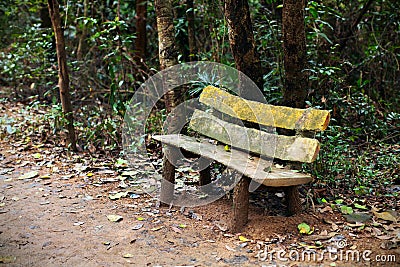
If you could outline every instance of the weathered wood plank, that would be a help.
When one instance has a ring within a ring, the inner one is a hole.
[[[319,151],[319,140],[295,136],[286,136],[269,133],[255,129],[244,127],[221,120],[210,114],[197,109],[193,115],[190,124],[191,128],[200,133],[206,136],[217,140],[223,143],[242,149],[270,157],[271,158],[278,158],[283,160],[305,162],[309,163],[315,160]]]
[[[199,139],[182,135],[173,134],[175,135],[158,135],[152,136],[152,138],[172,146],[179,147],[194,153],[219,162],[230,168],[231,168],[256,181],[267,186],[272,186],[276,187],[281,186],[290,186],[304,184],[312,181],[312,177],[310,175],[297,172],[291,170],[271,168],[271,161],[256,157],[251,157],[246,153],[242,151],[234,149],[230,151],[225,151],[223,145],[219,145],[211,144],[208,139],[201,138]]]
[[[313,109],[299,109],[281,106],[270,105],[254,101],[247,100],[229,93],[213,86],[208,86],[204,88],[199,100],[201,102],[229,115],[240,119],[261,124],[267,126],[304,131],[322,131],[326,129],[329,123],[330,115],[329,111]]]

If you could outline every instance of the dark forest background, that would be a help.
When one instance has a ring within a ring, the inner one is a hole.
[[[399,175],[400,145],[400,2],[395,0],[361,0],[355,1],[325,0],[321,1],[306,1],[305,20],[307,67],[304,71],[308,75],[306,106],[330,110],[332,118],[328,131],[317,135],[322,143],[320,156],[312,166],[304,166],[318,178],[313,187],[350,192],[359,195],[398,195],[398,190],[389,190],[400,183]],[[125,112],[125,105],[143,82],[160,69],[155,5],[153,1],[139,0],[98,1],[88,0],[60,1],[61,22],[64,33],[70,82],[70,89],[78,146],[83,150],[107,150],[119,153],[121,146],[121,126]],[[1,102],[23,102],[30,108],[44,107],[46,111],[41,120],[41,124],[32,130],[43,132],[41,142],[45,142],[46,136],[63,132],[66,124],[59,97],[56,48],[53,30],[46,1],[4,0],[0,2],[0,68]],[[172,1],[178,62],[201,60],[217,62],[235,67],[235,61],[231,51],[223,1],[211,0]],[[284,82],[284,53],[282,41],[282,1],[248,0],[256,48],[261,64],[263,92],[268,103],[277,104],[282,102]],[[23,135],[32,128],[20,126],[4,116],[0,118],[1,139],[10,135]],[[154,120],[162,119],[165,113],[161,107]],[[199,88],[194,88],[187,93],[187,98],[198,93]]]

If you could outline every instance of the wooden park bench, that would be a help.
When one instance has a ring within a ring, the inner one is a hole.
[[[281,106],[275,106],[248,100],[231,94],[221,89],[211,86],[204,88],[198,100],[205,106],[204,111],[199,109],[195,110],[190,121],[190,128],[203,136],[219,142],[211,142],[206,139],[179,134],[159,135],[152,137],[164,144],[164,150],[170,146],[177,147],[220,163],[231,169],[235,170],[243,175],[239,182],[235,185],[233,197],[233,216],[232,227],[234,231],[238,231],[248,221],[249,187],[251,179],[268,187],[282,187],[284,190],[289,212],[295,214],[301,211],[301,202],[297,186],[312,181],[311,175],[302,173],[297,170],[285,168],[278,168],[271,162],[272,157],[283,161],[302,163],[312,163],[317,157],[320,146],[318,140],[314,139],[315,132],[326,130],[330,117],[329,111],[313,109],[299,109]],[[200,172],[200,186],[210,182],[209,168]],[[175,182],[175,173],[163,171],[163,178],[168,181]],[[280,132],[289,132],[296,133],[292,135],[285,135]],[[268,130],[264,131],[253,125],[264,127]],[[165,194],[163,187],[160,195]],[[249,122],[243,125],[242,121]],[[226,144],[232,148],[227,149]],[[166,193],[171,194],[171,189]],[[273,131],[267,131],[272,127]],[[288,165],[297,165],[293,163]]]

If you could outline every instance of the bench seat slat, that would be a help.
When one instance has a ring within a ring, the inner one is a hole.
[[[226,144],[272,158],[278,158],[282,160],[303,162],[310,163],[316,159],[319,151],[319,144],[318,140],[304,137],[279,135],[241,126],[224,121],[210,114],[197,109],[193,115],[190,124],[191,128],[205,136],[210,137]]]
[[[271,166],[271,162],[257,157],[249,157],[248,153],[243,152],[232,148],[229,152],[225,150],[223,145],[216,145],[209,142],[209,139],[188,137],[188,136],[177,134],[172,135],[155,135],[151,137],[154,139],[160,141],[165,144],[180,148],[216,161],[243,174],[248,177],[254,179],[258,182],[268,186],[290,186],[304,184],[312,181],[312,177],[310,175],[297,172],[291,170],[279,169],[272,167],[271,169],[267,166]]]
[[[208,86],[202,90],[199,101],[233,117],[267,126],[304,131],[322,131],[326,129],[329,123],[330,115],[329,111],[325,110],[311,109],[300,109],[281,106],[275,106],[245,99],[231,94],[218,88],[212,86]]]

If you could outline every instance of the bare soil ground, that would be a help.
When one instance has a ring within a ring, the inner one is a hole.
[[[310,205],[302,214],[290,217],[284,216],[283,195],[261,189],[252,195],[249,223],[240,234],[231,233],[227,227],[231,213],[231,200],[227,197],[206,206],[187,209],[159,207],[157,200],[143,194],[129,194],[114,200],[110,199],[110,193],[123,191],[120,187],[120,175],[122,171],[114,166],[115,159],[104,153],[92,154],[87,152],[71,153],[51,142],[40,143],[33,140],[15,138],[11,135],[1,134],[0,149],[0,265],[11,266],[400,266],[399,248],[396,243],[399,236],[399,223],[374,218],[366,224],[348,223],[340,212],[329,204],[317,205],[312,209]],[[311,235],[299,234],[298,225],[303,221],[315,229]],[[9,107],[3,102],[0,107],[1,115],[16,114],[19,107]],[[398,207],[398,199],[387,198],[385,203],[376,203],[376,206]],[[121,216],[115,223],[111,215]],[[271,255],[264,252],[285,251]]]

